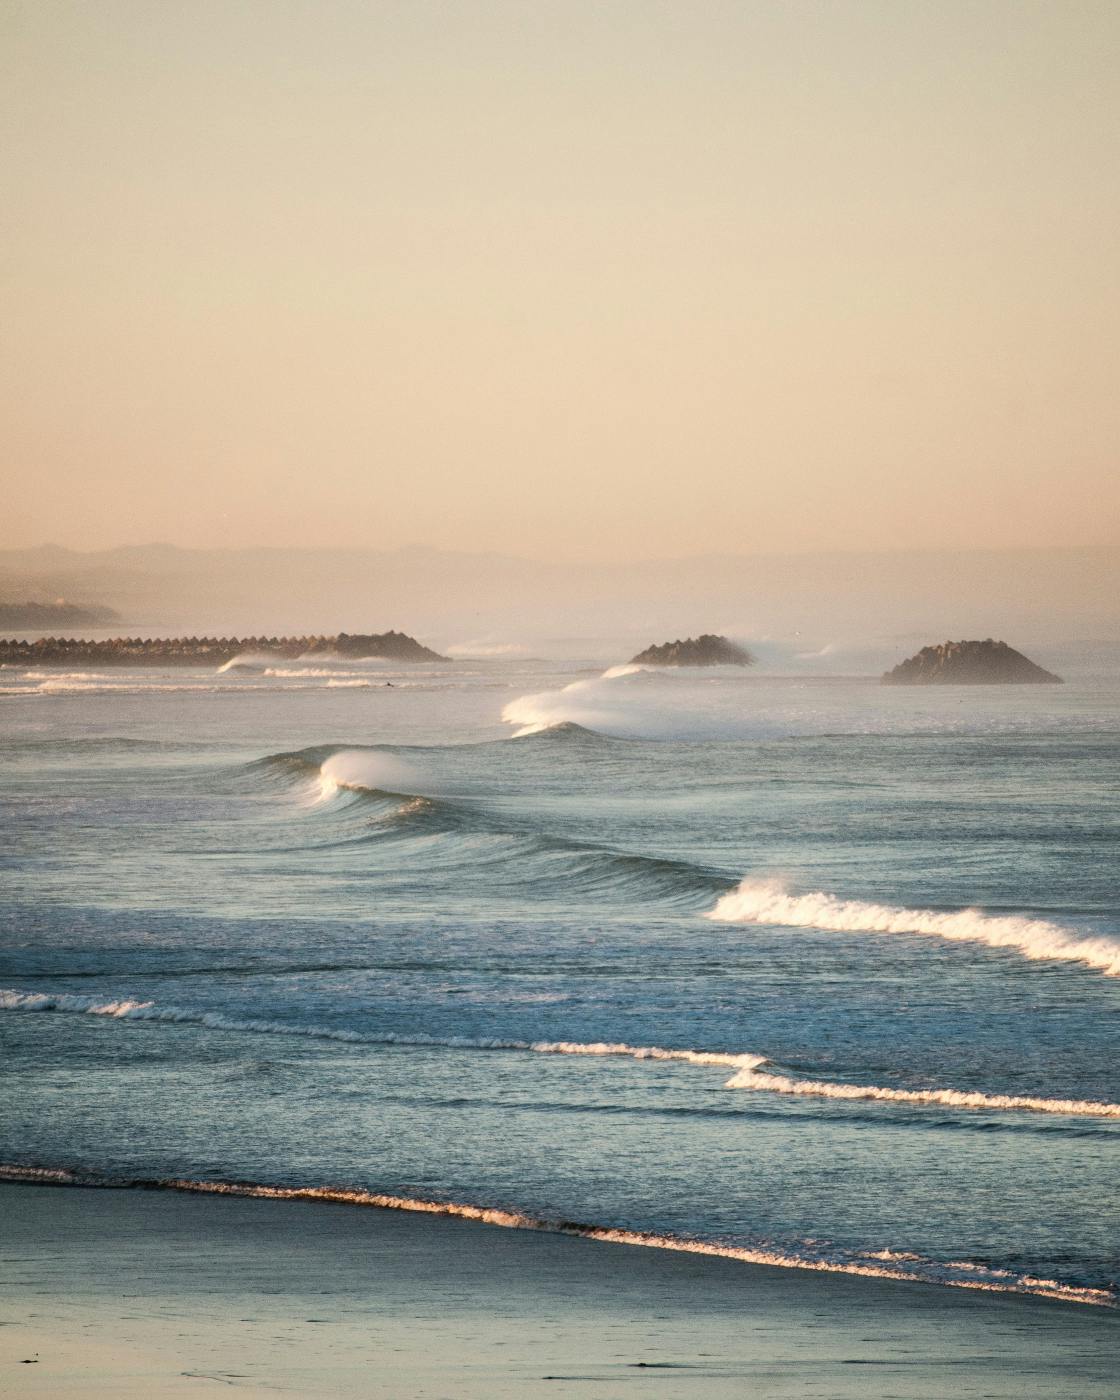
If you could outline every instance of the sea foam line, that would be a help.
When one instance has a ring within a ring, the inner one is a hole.
[[[499,1227],[566,1235],[602,1242],[728,1259],[749,1264],[906,1282],[918,1282],[986,1292],[1022,1294],[1060,1301],[1115,1308],[1116,1298],[1111,1289],[1083,1287],[968,1261],[937,1262],[914,1253],[883,1249],[831,1256],[819,1251],[723,1244],[713,1241],[534,1216],[521,1210],[403,1196],[345,1187],[296,1187],[185,1178],[146,1179],[124,1178],[63,1168],[47,1168],[0,1164],[0,1181],[45,1185],[161,1189],[196,1194],[231,1196],[239,1198],[330,1203],[462,1219]]]
[[[1014,948],[1029,960],[1054,960],[1080,962],[1109,976],[1120,976],[1120,943],[1106,937],[1087,938],[1049,921],[1018,916],[991,916],[973,908],[951,912],[903,908],[855,900],[844,900],[820,891],[792,896],[781,882],[748,878],[718,901],[705,917],[721,922],[746,923],[840,931],[929,935],[956,941],[979,943],[998,948]]]
[[[77,994],[28,992],[0,988],[0,1010],[27,1012],[62,1012],[81,1013],[123,1020],[201,1025],[212,1029],[296,1036],[371,1045],[397,1045],[403,1047],[517,1051],[543,1054],[628,1057],[637,1060],[678,1061],[696,1065],[728,1067],[740,1071],[765,1062],[765,1056],[637,1046],[621,1042],[529,1041],[497,1038],[435,1037],[422,1034],[400,1035],[390,1032],[369,1034],[342,1028],[304,1026],[261,1019],[228,1017],[221,1013],[158,1005],[154,1002],[132,999],[107,999]]]
[[[304,1026],[261,1019],[248,1019],[130,999],[107,1000],[80,994],[27,992],[0,988],[0,1010],[24,1012],[68,1012],[150,1022],[197,1025],[224,1031],[296,1036],[358,1044],[601,1057],[623,1057],[641,1061],[679,1062],[702,1067],[724,1067],[735,1071],[723,1087],[840,1100],[869,1100],[997,1111],[1025,1111],[1074,1116],[1120,1119],[1120,1104],[1090,1100],[994,1094],[949,1088],[912,1090],[795,1078],[758,1070],[770,1062],[766,1055],[631,1045],[623,1042],[529,1041],[508,1039],[362,1033],[342,1028]]]

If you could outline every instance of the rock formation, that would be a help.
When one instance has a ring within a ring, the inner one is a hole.
[[[755,658],[749,651],[734,644],[725,637],[711,634],[704,634],[698,637],[652,645],[632,658],[631,664],[670,666],[704,666],[727,665],[748,666],[754,664]]]
[[[333,636],[221,638],[195,637],[167,639],[116,638],[100,641],[50,637],[33,641],[0,640],[0,664],[36,666],[99,667],[116,665],[220,667],[241,656],[266,659],[289,660],[306,655],[335,655],[349,660],[382,659],[405,662],[428,662],[448,660],[405,634],[392,631],[382,634],[340,634]]]
[[[1061,678],[1037,665],[1005,642],[986,639],[943,643],[926,647],[882,676],[882,683],[893,685],[928,684],[1061,684]]]

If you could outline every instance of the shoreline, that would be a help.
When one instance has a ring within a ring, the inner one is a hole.
[[[754,1268],[776,1268],[793,1273],[838,1276],[1033,1299],[1120,1313],[1120,1303],[1115,1288],[1068,1283],[1031,1273],[1015,1275],[1004,1269],[963,1261],[945,1263],[911,1253],[885,1249],[849,1255],[801,1254],[785,1250],[585,1222],[533,1215],[517,1207],[407,1196],[338,1185],[288,1186],[228,1179],[124,1177],[73,1168],[54,1168],[0,1163],[0,1186],[40,1186],[50,1189],[100,1190],[165,1193],[203,1197],[341,1206],[348,1209],[460,1220],[502,1229],[574,1238],[658,1252],[720,1259]]]
[[[1114,1396],[1120,1313],[1105,1307],[1060,1307],[1042,1298],[786,1268],[529,1229],[486,1229],[478,1220],[310,1201],[104,1186],[94,1190],[2,1181],[0,1205],[5,1220],[4,1323],[0,1330],[0,1371],[15,1396],[169,1397],[231,1384],[250,1396],[358,1397],[468,1397],[479,1400],[591,1395],[600,1400],[651,1393],[659,1397],[816,1396],[837,1400],[980,1393],[1000,1399]]]

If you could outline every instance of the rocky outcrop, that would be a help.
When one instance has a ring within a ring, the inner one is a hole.
[[[926,647],[882,676],[882,683],[893,685],[935,684],[971,685],[1014,684],[1062,684],[1061,678],[1039,666],[1004,642],[987,639],[943,643]]]
[[[0,630],[23,630],[35,628],[54,627],[109,626],[118,621],[118,616],[111,608],[99,606],[84,606],[65,602],[61,599],[55,602],[0,602]]]
[[[42,638],[33,642],[8,640],[0,642],[0,664],[36,666],[174,666],[221,667],[239,658],[290,660],[306,655],[334,655],[351,660],[382,659],[404,662],[431,662],[448,660],[405,634],[392,631],[382,634],[340,634],[333,636],[218,638],[118,638],[96,641],[68,638]]]
[[[443,661],[449,659],[422,645],[412,637],[400,632],[390,631],[383,634],[351,634],[341,633],[334,637],[314,639],[304,650],[305,654],[328,653],[352,659],[389,659],[401,661]]]
[[[710,634],[704,634],[698,637],[652,645],[632,658],[631,664],[670,666],[704,666],[727,665],[748,666],[754,664],[755,658],[749,651],[729,641],[726,637]]]

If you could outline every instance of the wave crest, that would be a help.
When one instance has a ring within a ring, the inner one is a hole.
[[[747,878],[733,891],[723,896],[706,916],[717,921],[852,932],[889,933],[935,936],[954,941],[979,943],[998,948],[1013,948],[1030,960],[1077,961],[1111,976],[1120,976],[1120,943],[1106,937],[1087,937],[1046,920],[986,914],[976,908],[947,912],[917,910],[839,898],[820,891],[792,896],[780,881]]]

